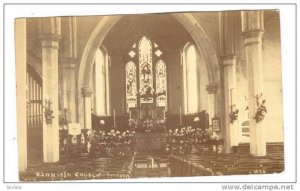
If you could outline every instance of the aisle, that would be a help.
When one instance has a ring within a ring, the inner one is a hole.
[[[158,154],[149,155],[137,154],[139,155],[135,156],[132,178],[136,178],[157,177],[170,177],[171,173],[170,164],[169,159],[167,155],[156,155]]]

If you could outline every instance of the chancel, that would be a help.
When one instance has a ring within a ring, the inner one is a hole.
[[[282,173],[284,169],[281,61],[279,12],[272,10],[255,10],[251,11],[197,12],[100,16],[79,16],[36,18],[21,18],[15,20],[16,63],[19,169],[20,181],[103,179],[154,177],[208,176]]]

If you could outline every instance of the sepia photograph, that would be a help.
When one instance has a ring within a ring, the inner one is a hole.
[[[18,160],[19,181],[25,182],[118,179],[162,178],[242,175],[251,177],[255,175],[278,174],[285,173],[283,100],[281,50],[280,11],[275,9],[261,10],[204,11],[171,12],[132,14],[31,17],[15,18],[14,23],[15,50],[15,63]]]

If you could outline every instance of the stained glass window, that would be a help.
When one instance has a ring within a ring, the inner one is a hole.
[[[160,107],[161,106],[165,107],[167,103],[167,81],[166,64],[161,60],[159,60],[156,65],[156,105]]]
[[[153,86],[153,81],[152,60],[152,45],[150,40],[143,36],[139,43],[139,84],[140,102],[143,103],[153,103],[153,91],[154,93]]]
[[[158,44],[154,42],[151,42],[149,38],[143,36],[138,42],[133,44],[131,50],[129,50],[128,55],[130,60],[126,65],[126,93],[127,111],[131,108],[137,107],[141,104],[153,104],[158,107],[167,107],[167,78],[166,65],[162,58],[163,52],[159,48]],[[152,63],[156,63],[155,65]]]
[[[132,61],[131,61],[126,64],[126,93],[127,109],[135,107],[137,107],[137,85],[136,66],[134,62]]]

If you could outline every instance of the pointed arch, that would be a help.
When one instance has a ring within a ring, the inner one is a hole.
[[[104,16],[99,23],[95,28],[91,34],[86,44],[82,54],[80,64],[78,68],[78,74],[77,89],[78,93],[77,106],[78,107],[77,111],[78,121],[83,123],[83,114],[79,111],[83,111],[83,100],[81,96],[81,88],[89,86],[89,78],[91,69],[91,65],[94,54],[96,50],[101,44],[106,35],[122,16]],[[209,84],[214,83],[219,87],[221,87],[221,76],[219,64],[219,58],[217,52],[210,39],[208,35],[205,31],[201,23],[190,13],[174,13],[173,16],[185,27],[188,32],[192,37],[198,49],[201,50],[205,60],[207,71]],[[217,100],[216,104],[219,105],[221,97],[220,96],[221,92],[219,90],[217,93]]]

